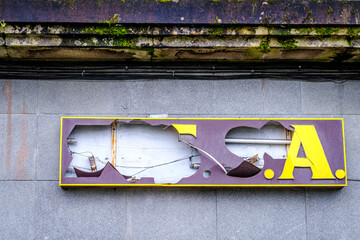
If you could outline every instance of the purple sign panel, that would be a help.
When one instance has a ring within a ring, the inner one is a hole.
[[[189,187],[193,186],[226,187],[282,187],[305,186],[322,187],[327,186],[342,187],[347,185],[343,119],[289,119],[261,118],[257,119],[229,118],[216,119],[212,118],[125,118],[61,117],[60,169],[59,183],[61,187],[90,186],[174,186]]]

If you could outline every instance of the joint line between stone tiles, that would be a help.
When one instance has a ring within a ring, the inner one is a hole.
[[[348,181],[359,182],[360,182],[360,179],[348,179]]]
[[[27,180],[13,179],[8,180],[4,179],[0,180],[0,182],[32,182],[37,180],[30,180],[32,179]]]
[[[216,202],[216,217],[215,215],[216,221],[216,239],[218,240],[218,188],[216,188],[216,198],[215,196]]]
[[[38,183],[37,185],[35,180],[35,195],[34,206],[35,204],[34,209],[34,215],[33,219],[34,227],[34,239],[36,239],[37,233],[37,227],[39,226],[37,217],[38,208],[37,210],[38,204],[37,205],[38,201]],[[35,177],[36,179],[36,174]]]
[[[305,203],[305,219],[306,235],[306,239],[308,240],[308,228],[307,213],[307,191],[308,190],[304,189]]]
[[[39,135],[38,137],[39,131],[39,114],[37,113],[36,116],[36,140],[35,147],[36,145],[35,150],[35,177],[34,175],[35,180],[37,180],[38,164],[39,157],[38,152],[38,141]],[[38,112],[38,105],[37,107],[37,112]]]

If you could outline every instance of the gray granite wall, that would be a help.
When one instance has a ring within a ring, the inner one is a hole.
[[[47,81],[0,80],[0,187],[0,239],[277,239],[357,239],[360,235],[360,163],[358,156],[360,149],[360,82],[324,83],[259,79],[260,80],[188,81],[161,80],[147,81]],[[292,188],[276,189],[242,188],[185,188],[181,189],[147,188],[73,189],[63,190],[58,185],[60,116],[147,116],[154,113],[165,113],[173,117],[343,117],[345,122],[348,186],[340,190]]]

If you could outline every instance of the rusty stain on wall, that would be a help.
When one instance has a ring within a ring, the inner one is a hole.
[[[13,94],[12,89],[12,85],[10,80],[6,80],[6,81],[2,89],[2,93],[4,97],[7,102],[7,110],[6,114],[8,115],[8,119],[6,132],[5,135],[6,142],[5,161],[6,161],[5,165],[6,169],[9,173],[10,167],[12,147],[12,121],[11,117],[12,109],[12,100]]]
[[[25,165],[29,157],[30,149],[29,145],[27,141],[27,127],[26,110],[25,112],[26,104],[24,100],[23,102],[22,116],[22,120],[21,141],[20,148],[16,155],[16,160],[15,169],[17,178],[24,179],[25,179],[27,175],[25,167]]]

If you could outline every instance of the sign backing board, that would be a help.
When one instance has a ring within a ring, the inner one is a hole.
[[[59,184],[63,187],[88,186],[166,186],[193,187],[197,186],[212,187],[289,187],[300,186],[323,187],[342,187],[347,185],[344,128],[343,119],[339,118],[324,119],[244,118],[142,118],[61,117],[61,124],[60,163]],[[164,153],[143,154],[148,151],[146,144],[154,144],[158,142],[165,149],[169,149],[171,142],[161,137],[166,135],[154,135],[150,132],[139,131],[141,125],[156,128],[161,132],[171,128],[176,135],[176,141],[185,147],[175,147],[172,151]],[[269,149],[269,145],[283,146],[284,154],[268,153],[268,150],[261,154],[257,153],[252,156],[243,157],[241,153],[251,146],[264,146]],[[103,136],[87,135],[85,139],[87,147],[80,152],[73,151],[78,143],[82,138],[75,133],[81,126],[92,133]],[[166,159],[169,154],[173,154],[181,148],[191,148],[191,154],[178,159]],[[272,125],[276,129],[283,129],[285,134],[283,138],[276,135],[272,136]],[[128,145],[128,141],[122,141],[127,137],[136,137],[139,133],[138,140],[132,140],[138,148]],[[161,180],[156,175],[166,174],[174,177],[184,175],[178,179],[168,178]],[[237,137],[229,133],[238,129],[247,136]],[[74,163],[76,155],[82,157],[81,166]],[[256,134],[263,129],[271,129],[264,136]],[[147,155],[147,159],[140,162],[138,154]],[[180,169],[170,170],[164,167],[172,165]],[[228,145],[238,145],[240,150],[236,151]],[[105,153],[98,151],[99,147],[106,147]],[[138,160],[126,161],[126,157]],[[104,134],[100,131],[95,127],[101,127]],[[88,143],[96,139],[97,143]],[[193,161],[197,156],[200,161]],[[145,143],[138,142],[145,139]],[[78,139],[71,137],[76,135]],[[165,158],[162,163],[161,157]],[[132,169],[136,169],[136,174]],[[109,155],[105,156],[108,151]]]

